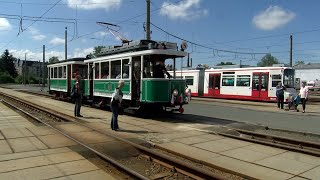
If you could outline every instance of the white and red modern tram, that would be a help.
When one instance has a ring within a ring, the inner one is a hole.
[[[216,69],[198,70],[190,70],[176,71],[176,78],[181,78],[186,79],[188,87],[191,91],[191,96],[196,96],[211,97],[215,98],[248,100],[261,101],[276,101],[276,86],[280,81],[286,87],[285,100],[289,98],[289,94],[296,95],[296,91],[294,88],[294,69],[287,67],[253,67],[251,68]]]

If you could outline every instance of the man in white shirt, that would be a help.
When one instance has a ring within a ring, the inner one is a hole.
[[[305,83],[302,83],[302,87],[301,85],[299,96],[300,94],[300,100],[302,104],[303,110],[302,112],[305,113],[306,103],[306,102],[308,99],[308,87],[305,86]]]

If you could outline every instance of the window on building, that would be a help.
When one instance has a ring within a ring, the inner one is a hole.
[[[239,86],[250,87],[251,77],[250,75],[238,75],[237,78],[237,82],[236,86]]]
[[[114,79],[121,79],[121,60],[116,60],[118,61],[111,61],[111,78]]]
[[[109,63],[111,62],[107,61],[109,62],[101,62],[101,79],[109,79],[110,78],[109,73]]]
[[[233,75],[226,75],[224,74],[222,78],[222,86],[234,86],[235,76]]]
[[[95,70],[95,79],[100,79],[100,63],[96,63],[94,64]]]
[[[187,85],[193,85],[194,77],[192,76],[185,76],[185,78]]]
[[[129,59],[123,59],[122,62],[122,78],[124,79],[128,79],[129,77]]]
[[[281,84],[282,80],[282,75],[281,74],[278,74],[270,76],[272,77],[272,87],[276,87],[280,81]]]

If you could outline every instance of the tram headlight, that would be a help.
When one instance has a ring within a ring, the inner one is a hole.
[[[173,95],[176,96],[178,95],[178,90],[176,89],[173,90]]]

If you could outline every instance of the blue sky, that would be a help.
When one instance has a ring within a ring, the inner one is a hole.
[[[299,0],[175,0],[151,0],[151,22],[157,26],[177,36],[207,47],[205,48],[195,45],[189,44],[188,50],[191,54],[193,65],[202,63],[212,65],[224,61],[230,61],[237,64],[241,59],[244,64],[255,65],[265,53],[271,53],[283,63],[289,63],[289,34],[293,33],[293,61],[301,60],[314,63],[320,61],[320,26],[318,22],[320,1],[314,0],[303,1]],[[96,24],[97,20],[116,24],[121,27],[119,31],[130,40],[143,39],[145,35],[143,27],[145,20],[145,0],[50,0],[46,1],[40,0],[0,0],[1,9],[0,20],[0,44],[1,52],[8,48],[15,57],[24,59],[24,53],[27,53],[27,58],[33,60],[42,60],[42,45],[46,45],[47,50],[46,55],[47,60],[52,56],[59,56],[62,60],[64,56],[64,28],[68,26],[68,57],[83,56],[91,52],[94,46],[120,44],[120,42],[104,28]],[[171,36],[151,25],[152,39],[176,42],[180,44],[181,40]],[[46,21],[63,21],[61,22],[44,22]],[[232,52],[224,52],[219,50],[226,50]],[[49,19],[51,18],[64,18],[62,19]],[[42,19],[37,18],[43,15]],[[57,6],[53,5],[58,2]],[[21,22],[20,17],[23,17]]]

